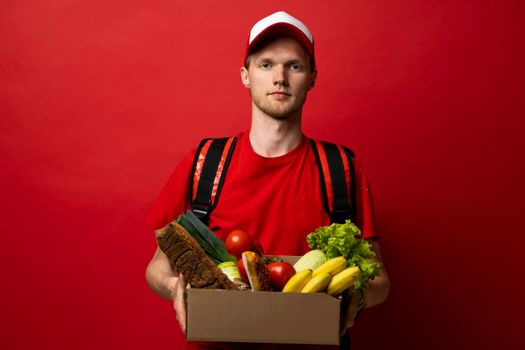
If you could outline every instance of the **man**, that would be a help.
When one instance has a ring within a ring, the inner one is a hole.
[[[242,229],[258,239],[267,254],[292,255],[302,255],[308,251],[306,235],[320,226],[329,225],[330,219],[322,206],[320,177],[309,139],[303,134],[301,126],[302,108],[306,100],[308,91],[314,87],[317,74],[315,62],[313,37],[307,27],[295,18],[283,12],[278,12],[259,21],[251,30],[244,66],[240,72],[242,83],[249,90],[252,101],[251,127],[248,133],[240,134],[228,168],[228,175],[222,189],[220,201],[209,217],[209,227],[223,240],[232,229]],[[154,229],[160,229],[189,208],[188,195],[194,152],[191,152],[177,167],[159,197],[146,222]],[[154,292],[166,299],[173,301],[180,327],[185,332],[185,312],[183,296],[186,285],[183,276],[173,271],[166,257],[158,247],[146,271],[147,281]],[[374,229],[371,199],[367,181],[359,162],[355,161],[356,201],[357,223],[361,229],[363,238],[369,239],[380,262],[379,247]],[[372,280],[366,293],[367,307],[376,305],[384,301],[388,293],[389,283],[387,273],[383,270],[381,275]],[[344,306],[341,330],[341,335],[352,325],[357,311],[357,305],[364,296],[347,293],[344,297]],[[187,348],[205,348],[206,344],[188,342]],[[213,344],[214,348],[234,348],[235,344]],[[238,344],[238,348],[254,348],[255,345]],[[279,347],[274,344],[265,347],[274,349]]]

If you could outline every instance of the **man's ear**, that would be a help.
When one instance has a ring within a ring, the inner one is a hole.
[[[248,71],[245,67],[241,67],[240,72],[242,82],[245,88],[250,88],[250,84]]]
[[[308,89],[308,90],[312,89],[315,85],[315,83],[317,76],[317,70],[313,71],[312,73],[310,85]]]

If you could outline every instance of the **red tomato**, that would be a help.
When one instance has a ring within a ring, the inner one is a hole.
[[[245,232],[241,230],[234,230],[226,237],[226,248],[229,253],[234,256],[238,259],[240,259],[243,252],[251,250],[253,245],[253,241],[252,237]]]
[[[284,262],[274,262],[267,265],[269,272],[269,279],[272,286],[275,290],[281,291],[284,287],[288,281],[295,273],[295,269],[291,264]]]
[[[242,258],[237,261],[237,267],[241,276],[241,277],[245,282],[249,282],[249,280],[243,263]]]

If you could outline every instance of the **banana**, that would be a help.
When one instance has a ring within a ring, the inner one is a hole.
[[[339,256],[331,259],[327,261],[314,270],[312,276],[315,276],[319,274],[326,273],[331,274],[329,275],[333,276],[342,271],[346,267],[347,261],[343,256]]]
[[[323,272],[321,272],[311,278],[310,280],[304,287],[301,291],[301,293],[310,293],[323,292],[330,282],[330,281],[332,277],[329,273]]]
[[[326,293],[332,296],[336,297],[340,295],[343,291],[353,285],[355,281],[359,278],[360,274],[360,270],[357,266],[353,266],[345,269],[334,276],[332,278],[326,290]]]
[[[283,288],[282,292],[301,292],[301,291],[305,285],[309,282],[312,277],[312,270],[308,269],[306,269],[293,275]]]

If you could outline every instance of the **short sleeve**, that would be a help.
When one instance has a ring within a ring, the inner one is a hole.
[[[362,234],[362,238],[370,238],[374,239],[378,237],[375,226],[375,218],[372,195],[369,183],[360,162],[354,159],[356,187],[356,201],[357,209],[356,207],[357,214],[356,223],[361,230]]]

